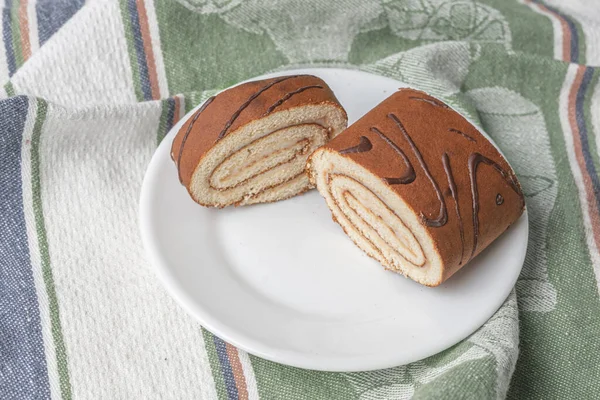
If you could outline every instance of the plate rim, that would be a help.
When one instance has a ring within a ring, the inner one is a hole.
[[[490,315],[479,318],[473,328],[461,329],[460,339],[456,339],[440,341],[426,351],[421,351],[406,361],[406,357],[390,357],[375,359],[370,358],[366,361],[350,363],[351,358],[327,360],[296,351],[269,347],[266,343],[254,340],[233,328],[219,322],[218,317],[214,316],[191,298],[173,276],[167,262],[159,251],[159,242],[150,228],[151,203],[150,194],[153,187],[151,184],[162,167],[160,160],[164,153],[169,154],[169,148],[174,138],[175,134],[189,117],[204,104],[205,100],[192,109],[173,126],[156,149],[145,172],[140,192],[138,215],[141,238],[144,249],[156,275],[169,294],[185,311],[206,330],[230,344],[251,354],[270,361],[294,367],[312,370],[332,372],[350,372],[369,371],[409,364],[439,353],[463,341],[483,326],[502,306],[514,288],[523,267],[528,247],[527,240],[519,259],[519,268],[506,292],[502,297],[502,301],[493,307],[494,311]],[[397,80],[358,69],[330,68],[303,68],[299,69],[282,70],[254,77],[235,84],[218,92],[237,86],[245,82],[296,73],[304,74],[326,70],[331,73],[338,71],[364,74],[393,81],[403,87],[413,87]],[[529,239],[529,220],[526,206],[520,218],[512,224],[509,230],[518,224],[523,224],[526,238]],[[484,133],[495,147],[500,150],[492,139]],[[470,119],[459,112],[472,124],[476,126]],[[341,368],[340,362],[347,364]]]

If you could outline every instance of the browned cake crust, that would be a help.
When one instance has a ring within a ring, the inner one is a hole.
[[[171,156],[177,166],[181,183],[189,189],[190,182],[194,172],[207,152],[218,142],[232,132],[255,120],[259,119],[277,112],[293,109],[298,106],[331,104],[339,108],[345,116],[345,113],[332,91],[324,81],[314,76],[308,75],[287,76],[245,83],[227,90],[210,99],[187,121],[182,126],[172,143]]]
[[[309,173],[314,184],[317,172],[311,164],[318,153],[334,151],[349,159],[379,178],[380,183],[391,188],[417,216],[416,220],[422,225],[442,263],[440,278],[426,284],[434,286],[444,281],[485,248],[519,218],[525,205],[521,188],[513,171],[505,159],[483,134],[462,116],[439,100],[423,92],[410,89],[402,89],[395,93],[314,154],[308,161]]]

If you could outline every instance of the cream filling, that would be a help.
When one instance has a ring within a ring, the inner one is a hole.
[[[312,137],[306,137],[307,129],[299,129],[289,128],[280,130],[259,139],[245,146],[225,159],[223,163],[218,166],[210,177],[210,186],[219,190],[229,189],[281,165],[292,162],[299,156],[307,153]]]
[[[332,174],[328,176],[329,182],[329,191],[339,210],[345,214],[355,228],[370,241],[390,264],[395,265],[407,262],[418,267],[425,265],[425,257],[420,245],[412,233],[395,213],[377,196],[371,191],[357,181],[344,175]]]

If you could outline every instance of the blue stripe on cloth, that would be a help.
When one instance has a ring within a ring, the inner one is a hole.
[[[146,58],[139,20],[139,16],[137,7],[136,0],[128,0],[127,5],[130,17],[132,32],[131,32],[137,57],[139,71],[140,83],[145,100],[152,100],[152,93],[150,84],[148,66],[146,60]]]
[[[32,271],[23,207],[21,168],[21,158],[22,138],[28,107],[28,99],[24,97],[14,97],[0,102],[0,399],[41,399],[50,397],[49,383],[37,296]]]
[[[229,359],[226,348],[226,343],[221,339],[212,334],[213,338],[223,374],[229,400],[238,400],[238,393],[232,368]]]
[[[588,137],[588,133],[585,118],[585,109],[584,105],[586,93],[592,79],[594,71],[594,67],[586,67],[581,83],[576,96],[576,119],[579,131],[582,147],[582,151],[587,172],[591,180],[597,206],[600,210],[600,180],[593,161],[589,146]]]
[[[13,45],[12,29],[11,24],[11,16],[12,0],[4,0],[4,7],[2,11],[3,39],[5,50],[5,54],[9,73],[9,77],[13,75],[16,71],[16,62]]]
[[[165,131],[165,135],[171,130],[174,124],[175,99],[171,97],[167,99],[168,105],[168,110],[167,114]]]
[[[571,32],[570,51],[570,61],[576,63],[578,62],[579,56],[579,37],[577,29],[572,19],[561,13],[557,12],[566,22]]]
[[[47,40],[61,28],[84,4],[85,0],[37,0],[36,5],[36,13],[40,45],[44,44]]]

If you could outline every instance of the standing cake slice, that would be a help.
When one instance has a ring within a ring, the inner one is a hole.
[[[242,84],[227,90],[208,100],[185,122],[173,141],[171,155],[177,167],[180,182],[185,186],[193,199],[201,205],[220,207],[277,201],[294,196],[309,189],[310,183],[304,171],[306,159],[315,149],[323,145],[347,127],[347,115],[324,80],[308,75],[281,77]]]
[[[331,210],[333,217],[356,244],[388,269],[401,273],[424,285],[437,286],[447,279],[496,239],[522,215],[525,205],[521,188],[511,167],[490,141],[462,116],[439,100],[422,92],[410,89],[401,89],[380,104],[335,139],[313,153],[306,164],[309,175]]]

